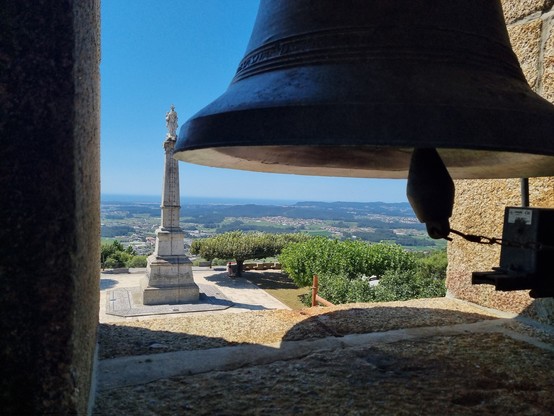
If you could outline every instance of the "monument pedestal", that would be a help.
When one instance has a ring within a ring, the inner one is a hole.
[[[175,304],[199,301],[199,289],[193,279],[192,264],[184,252],[184,232],[178,227],[162,227],[156,230],[156,245],[154,253],[148,257],[146,275],[141,282],[141,288],[143,292],[143,305]]]
[[[147,273],[145,277],[141,282],[141,288],[143,292],[143,304],[148,305],[171,304],[178,304],[198,301],[199,297],[199,289],[193,279],[192,270],[192,264],[186,256],[168,256],[158,257],[152,254],[148,259]]]

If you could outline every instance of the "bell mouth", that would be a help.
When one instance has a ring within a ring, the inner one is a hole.
[[[283,146],[234,146],[197,149],[176,153],[174,158],[187,162],[208,166],[271,173],[282,173],[317,176],[328,176],[362,178],[405,179],[408,175],[413,148],[401,148],[366,146],[316,146],[287,145]],[[497,151],[440,148],[436,149],[453,179],[500,178],[554,176],[554,156],[549,156]]]

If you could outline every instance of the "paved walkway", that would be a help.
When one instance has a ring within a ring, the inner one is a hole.
[[[193,277],[196,283],[202,288],[209,288],[213,291],[221,292],[226,298],[232,302],[233,306],[222,310],[202,312],[194,312],[195,314],[218,313],[235,313],[259,310],[282,309],[290,309],[290,308],[263,290],[243,278],[229,278],[224,267],[216,267],[212,269],[200,267],[193,267]],[[171,314],[124,317],[106,314],[108,300],[107,293],[113,289],[124,288],[137,288],[140,284],[140,279],[145,276],[145,268],[141,269],[130,269],[130,273],[101,273],[100,288],[100,298],[99,319],[101,323],[148,319],[175,316],[184,313]]]

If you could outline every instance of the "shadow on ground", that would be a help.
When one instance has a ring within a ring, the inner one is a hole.
[[[390,306],[380,306],[348,309],[328,312],[321,308],[292,311],[218,315],[221,337],[196,335],[128,326],[100,325],[100,357],[146,354],[172,350],[204,349],[249,343],[265,353],[282,349],[257,344],[268,342],[267,335],[272,333],[277,340],[295,341],[371,333],[420,327],[435,327],[435,333],[419,337],[407,335],[391,341],[329,350],[311,350],[295,357],[251,364],[248,356],[238,357],[240,363],[233,368],[230,364],[217,371],[188,375],[182,375],[99,392],[94,414],[145,415],[193,414],[197,415],[318,414],[435,415],[439,414],[478,415],[489,414],[548,415],[554,407],[554,356],[551,352],[514,339],[501,332],[472,332],[464,330],[448,334],[439,328],[452,325],[477,323],[493,319],[490,315],[435,308]],[[186,331],[187,319],[171,318],[163,321],[166,328],[179,328]],[[198,317],[197,328],[205,324],[216,325],[212,317]],[[286,316],[290,323],[287,327],[278,320]],[[230,327],[239,328],[232,336],[228,333]],[[275,317],[268,322],[268,313]]]
[[[204,277],[205,280],[216,284],[219,286],[226,287],[235,287],[241,282],[240,278],[232,278],[228,276],[227,272],[221,272],[223,273],[219,273],[213,274],[209,276]]]
[[[137,327],[114,324],[100,324],[98,333],[99,355],[100,360],[125,356],[154,354],[173,351],[197,350],[215,348],[237,344],[227,341],[223,338],[200,336],[161,330],[153,330],[146,328]]]
[[[109,289],[117,285],[119,281],[115,280],[106,278],[101,278],[100,281],[100,290],[104,290]]]
[[[295,310],[307,307],[300,298],[309,292],[309,288],[298,288],[290,278],[281,272],[269,271],[244,271],[241,277],[229,277],[227,272],[218,273],[204,278],[208,281],[214,283],[221,287],[238,288],[252,284],[265,291],[290,308]]]
[[[322,338],[331,336],[340,337],[349,334],[357,334],[381,332],[404,328],[442,326],[477,322],[493,318],[487,315],[447,310],[439,310],[428,308],[404,307],[379,307],[369,308],[357,308],[335,311],[328,313],[325,308],[315,308],[296,311],[282,311],[271,316],[265,312],[173,317],[156,320],[155,324],[145,321],[131,322],[123,324],[100,324],[98,338],[100,359],[132,355],[152,354],[162,352],[212,348],[233,345],[244,342],[254,344],[261,344]],[[213,333],[213,324],[221,327],[221,334],[229,334],[226,338],[201,336],[202,326],[206,326],[205,333]],[[173,330],[152,330],[152,326],[162,328],[173,328]],[[188,334],[192,328],[199,334],[195,335]],[[155,348],[151,344],[158,344]]]
[[[242,273],[240,277],[229,277],[226,271],[224,272],[215,274],[205,277],[206,280],[217,284],[221,286],[230,287],[234,287],[243,279],[247,280],[264,290],[271,289],[280,290],[293,290],[298,288],[292,280],[284,274],[279,272],[254,272],[246,271]]]
[[[283,273],[279,272],[244,272],[243,277],[247,279],[254,284],[260,288],[265,290],[269,289],[284,290],[294,290],[298,289],[295,283],[287,276]]]

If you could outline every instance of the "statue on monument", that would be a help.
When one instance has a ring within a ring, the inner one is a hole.
[[[168,131],[164,142],[165,156],[161,211],[161,222],[160,227],[156,229],[156,243],[154,253],[148,257],[146,275],[141,281],[143,305],[181,304],[199,301],[199,288],[193,278],[191,260],[185,255],[184,242],[184,232],[179,225],[180,212],[179,173],[178,163],[172,156],[176,139],[177,121],[178,120],[174,105],[171,105],[171,109],[166,115],[166,124]]]
[[[178,125],[178,117],[173,104],[172,103],[170,111],[166,113],[166,124],[168,131],[167,135],[166,136],[167,138],[175,140],[176,138],[176,133]]]

